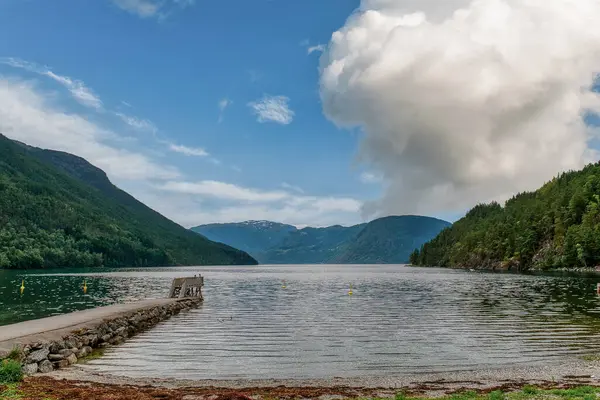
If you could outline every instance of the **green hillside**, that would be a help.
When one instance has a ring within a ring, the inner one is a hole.
[[[276,264],[311,264],[326,263],[343,249],[348,241],[358,234],[366,224],[361,224],[349,227],[344,227],[339,225],[321,228],[316,228],[308,227],[296,231],[290,232],[283,242],[279,245],[257,256],[261,263]]]
[[[450,225],[448,222],[433,218],[420,216],[391,216],[375,220],[369,223],[346,245],[346,249],[335,256],[328,262],[343,264],[349,263],[356,264],[365,264],[390,263],[394,264],[407,263],[412,252],[434,237],[442,230]]]
[[[560,268],[593,267],[600,264],[600,164],[590,164],[580,171],[563,173],[536,191],[519,194],[507,201],[504,207],[496,203],[476,206],[461,219],[411,256],[411,264],[467,268],[510,269],[520,270]]]
[[[35,268],[107,266],[111,267],[132,266],[255,264],[255,260],[247,254],[224,244],[215,243],[174,223],[146,206],[110,183],[104,172],[79,157],[66,153],[38,149],[18,143],[0,135],[0,268]]]

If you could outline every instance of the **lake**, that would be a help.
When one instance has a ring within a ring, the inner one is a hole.
[[[165,377],[195,379],[347,377],[447,371],[520,364],[532,365],[600,352],[600,300],[594,291],[600,276],[522,275],[404,267],[397,265],[358,266],[303,265],[297,266],[215,267],[108,270],[47,272],[0,271],[0,324],[114,303],[166,296],[173,277],[201,274],[205,277],[204,304],[198,309],[178,315],[116,348],[109,349],[103,357],[86,364],[85,368],[130,376]],[[24,277],[26,290],[22,297],[17,290]],[[86,295],[81,288],[85,278],[88,288]],[[353,296],[347,295],[352,284]]]

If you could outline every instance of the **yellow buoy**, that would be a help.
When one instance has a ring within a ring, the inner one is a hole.
[[[84,295],[87,291],[87,287],[85,279],[83,285],[83,289]]]
[[[22,295],[24,292],[25,288],[24,284],[24,280],[22,280],[22,284],[20,288],[20,294]]]
[[[350,289],[349,287],[348,295],[351,296],[353,295],[352,286],[352,284],[350,284]]]
[[[284,280],[283,279],[282,288],[286,288],[286,281]]]

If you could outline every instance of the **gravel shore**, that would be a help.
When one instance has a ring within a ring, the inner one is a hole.
[[[541,366],[515,366],[491,369],[407,375],[317,379],[300,380],[296,379],[234,380],[194,380],[133,378],[93,372],[81,365],[67,369],[55,371],[46,375],[55,379],[111,385],[160,387],[169,389],[188,388],[206,388],[244,390],[249,393],[258,392],[266,388],[275,388],[279,387],[309,389],[307,388],[334,389],[333,393],[343,389],[355,389],[357,394],[376,393],[383,397],[389,397],[401,390],[433,396],[463,390],[518,389],[527,384],[549,387],[576,385],[600,385],[600,362],[574,359],[561,362],[554,362]]]

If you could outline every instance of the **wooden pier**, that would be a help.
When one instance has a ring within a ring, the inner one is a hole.
[[[193,277],[175,278],[172,283],[169,295],[169,298],[186,298],[191,297],[202,298],[202,288],[204,284],[203,276]]]

